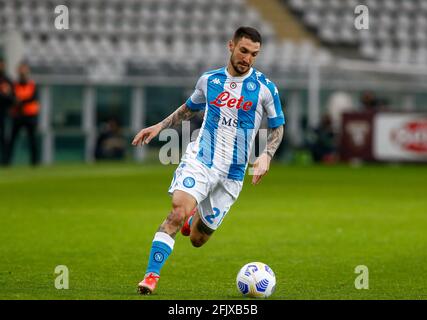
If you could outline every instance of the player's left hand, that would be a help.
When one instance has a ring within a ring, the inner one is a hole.
[[[254,173],[253,177],[252,182],[253,185],[257,185],[261,180],[264,175],[266,175],[269,169],[271,159],[269,155],[266,153],[262,153],[257,159],[253,165]]]

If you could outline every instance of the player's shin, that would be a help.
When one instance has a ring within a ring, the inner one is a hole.
[[[169,256],[172,252],[174,246],[175,240],[168,234],[164,232],[157,232],[153,240],[149,258],[148,266],[147,267],[146,274],[153,273],[160,275],[161,269]]]

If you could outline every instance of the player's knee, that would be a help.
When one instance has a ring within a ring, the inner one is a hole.
[[[205,242],[206,241],[202,238],[196,237],[198,238],[191,237],[190,239],[193,246],[197,248],[202,247]]]
[[[210,237],[203,234],[201,234],[197,232],[192,231],[192,232],[190,235],[190,240],[193,246],[197,248],[203,246],[208,240],[209,238]]]
[[[175,225],[180,225],[185,219],[186,215],[186,211],[184,206],[180,205],[173,205],[173,207],[168,219],[170,222],[171,223]]]

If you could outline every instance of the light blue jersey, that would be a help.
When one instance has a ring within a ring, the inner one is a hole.
[[[276,86],[260,72],[252,68],[244,77],[232,77],[225,68],[219,69],[207,72],[199,78],[195,90],[185,104],[192,110],[205,110],[204,119],[199,135],[195,141],[189,145],[186,156],[200,161],[207,167],[226,175],[229,179],[242,181],[247,167],[251,150],[265,111],[269,128],[274,128],[284,124],[285,120],[281,105],[279,94]]]

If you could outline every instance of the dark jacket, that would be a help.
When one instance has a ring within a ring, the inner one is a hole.
[[[11,107],[14,104],[15,100],[14,91],[14,87],[12,82],[7,76],[3,75],[0,74],[0,113],[5,113],[7,109]]]

